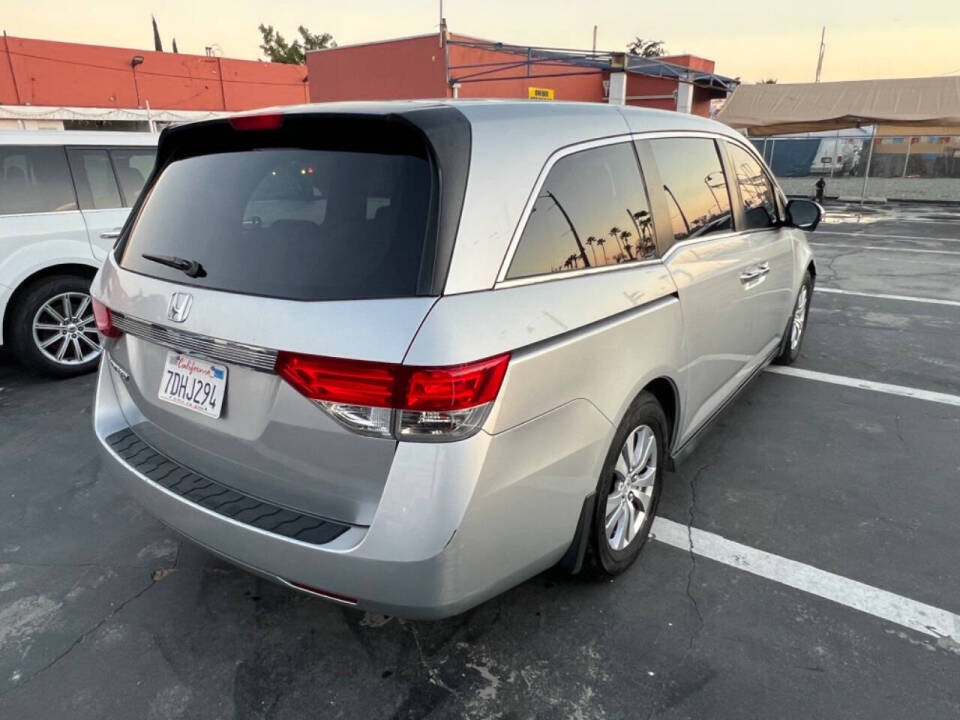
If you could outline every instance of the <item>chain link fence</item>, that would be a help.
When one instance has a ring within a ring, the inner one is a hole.
[[[923,135],[905,136],[838,136],[800,137],[782,136],[750,139],[764,157],[788,195],[814,197],[818,180],[824,180],[824,197],[858,201],[885,200],[948,201],[960,202],[960,136]]]

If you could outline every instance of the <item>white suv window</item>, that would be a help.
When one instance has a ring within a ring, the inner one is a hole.
[[[77,210],[77,202],[63,147],[57,146],[0,146],[0,214],[38,213]]]

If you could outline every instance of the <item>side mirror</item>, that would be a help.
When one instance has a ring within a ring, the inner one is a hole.
[[[786,207],[786,223],[787,225],[811,232],[815,230],[821,221],[824,215],[824,210],[821,205],[811,200],[803,199],[794,199],[789,201]]]

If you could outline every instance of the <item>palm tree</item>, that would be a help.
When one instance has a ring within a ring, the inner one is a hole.
[[[546,191],[545,196],[549,197],[560,211],[568,225],[574,238],[576,244],[581,258],[585,267],[589,267],[590,263],[587,257],[586,252],[574,225],[568,214],[563,206],[551,191]]]
[[[605,266],[608,263],[606,254],[605,249],[606,240],[602,236],[596,239],[596,244],[601,247],[602,252]]]
[[[598,239],[594,236],[590,236],[584,241],[590,247],[593,258],[594,265],[598,264],[597,263],[594,245]]]
[[[634,218],[638,224],[643,242],[645,253],[651,249],[653,245],[652,238],[652,218],[647,210],[643,210],[634,214]]]
[[[620,238],[621,228],[615,226],[610,229],[608,233],[617,243],[618,247],[623,248],[620,244]]]
[[[620,238],[623,243],[624,249],[630,259],[634,258],[631,245],[629,241],[633,234],[628,231],[622,231],[620,234]]]

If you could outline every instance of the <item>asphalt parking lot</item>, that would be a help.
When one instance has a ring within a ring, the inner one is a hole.
[[[819,275],[798,374],[763,373],[739,398],[677,472],[668,475],[656,535],[632,570],[614,582],[597,583],[548,572],[465,614],[442,622],[409,622],[347,610],[273,585],[223,563],[167,531],[106,480],[100,480],[90,420],[92,377],[56,383],[32,378],[0,355],[0,717],[7,718],[622,718],[955,718],[960,714],[960,213],[945,207],[889,205],[881,208],[831,207],[829,220],[812,236]]]

